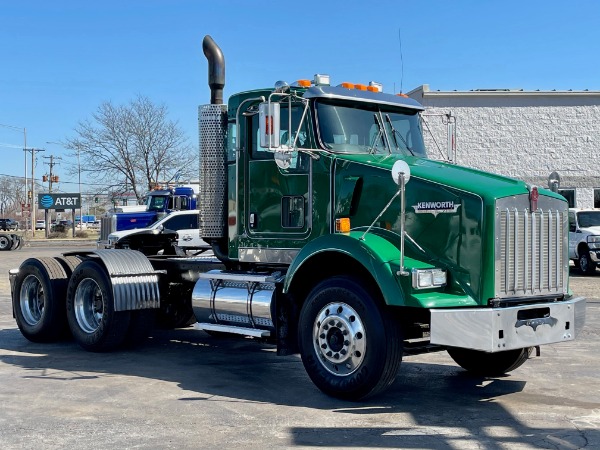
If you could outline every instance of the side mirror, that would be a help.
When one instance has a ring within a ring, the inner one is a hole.
[[[280,103],[265,103],[267,102],[259,104],[259,118],[260,140],[260,146],[269,149],[275,149],[280,147]]]
[[[395,183],[399,185],[401,181],[400,176],[401,172],[404,176],[404,184],[408,183],[410,176],[410,169],[407,163],[403,160],[399,160],[394,163],[392,168],[391,173],[393,179]]]

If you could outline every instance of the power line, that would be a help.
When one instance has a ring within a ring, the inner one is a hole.
[[[0,147],[11,148],[18,149],[22,149],[23,147],[23,146],[11,144],[4,143],[0,143]]]

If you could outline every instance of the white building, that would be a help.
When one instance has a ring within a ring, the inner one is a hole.
[[[553,171],[560,175],[560,192],[568,199],[571,206],[584,207],[600,207],[600,91],[527,91],[516,89],[500,89],[461,91],[431,91],[428,85],[423,85],[406,94],[426,106],[425,118],[426,122],[425,131],[428,152],[432,158],[447,159],[446,144],[446,127],[440,114],[448,114],[454,117],[456,124],[456,163],[467,166],[517,178],[538,186],[548,187],[548,177]],[[432,132],[428,135],[427,124]]]

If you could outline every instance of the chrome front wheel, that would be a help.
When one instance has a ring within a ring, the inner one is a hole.
[[[376,394],[387,388],[395,379],[402,357],[403,350],[400,325],[386,308],[377,289],[352,278],[344,276],[332,277],[317,284],[308,296],[302,308],[299,319],[298,336],[300,351],[305,369],[316,386],[328,395],[349,400],[360,400]]]
[[[352,307],[345,303],[331,303],[322,308],[315,320],[313,328],[314,348],[323,367],[332,374],[342,376],[354,373],[360,366],[365,356],[367,345],[366,331],[358,314]]]

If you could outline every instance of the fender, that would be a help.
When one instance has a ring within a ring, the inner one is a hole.
[[[328,252],[342,253],[354,259],[370,273],[380,288],[385,302],[389,305],[396,305],[401,306],[405,304],[405,297],[396,272],[399,267],[399,259],[400,253],[398,247],[391,242],[380,236],[370,233],[364,234],[364,231],[354,231],[344,234],[331,234],[322,236],[312,241],[303,247],[290,266],[287,273],[282,292],[287,292],[294,281],[294,277],[302,266],[306,264],[315,256],[321,253]],[[423,263],[413,261],[419,265]]]
[[[98,258],[106,270],[112,286],[114,299],[114,311],[121,311],[147,309],[160,309],[159,271],[155,271],[150,262],[141,252],[133,250],[111,249],[112,250],[78,251],[63,253],[64,256],[74,255],[89,258]]]

